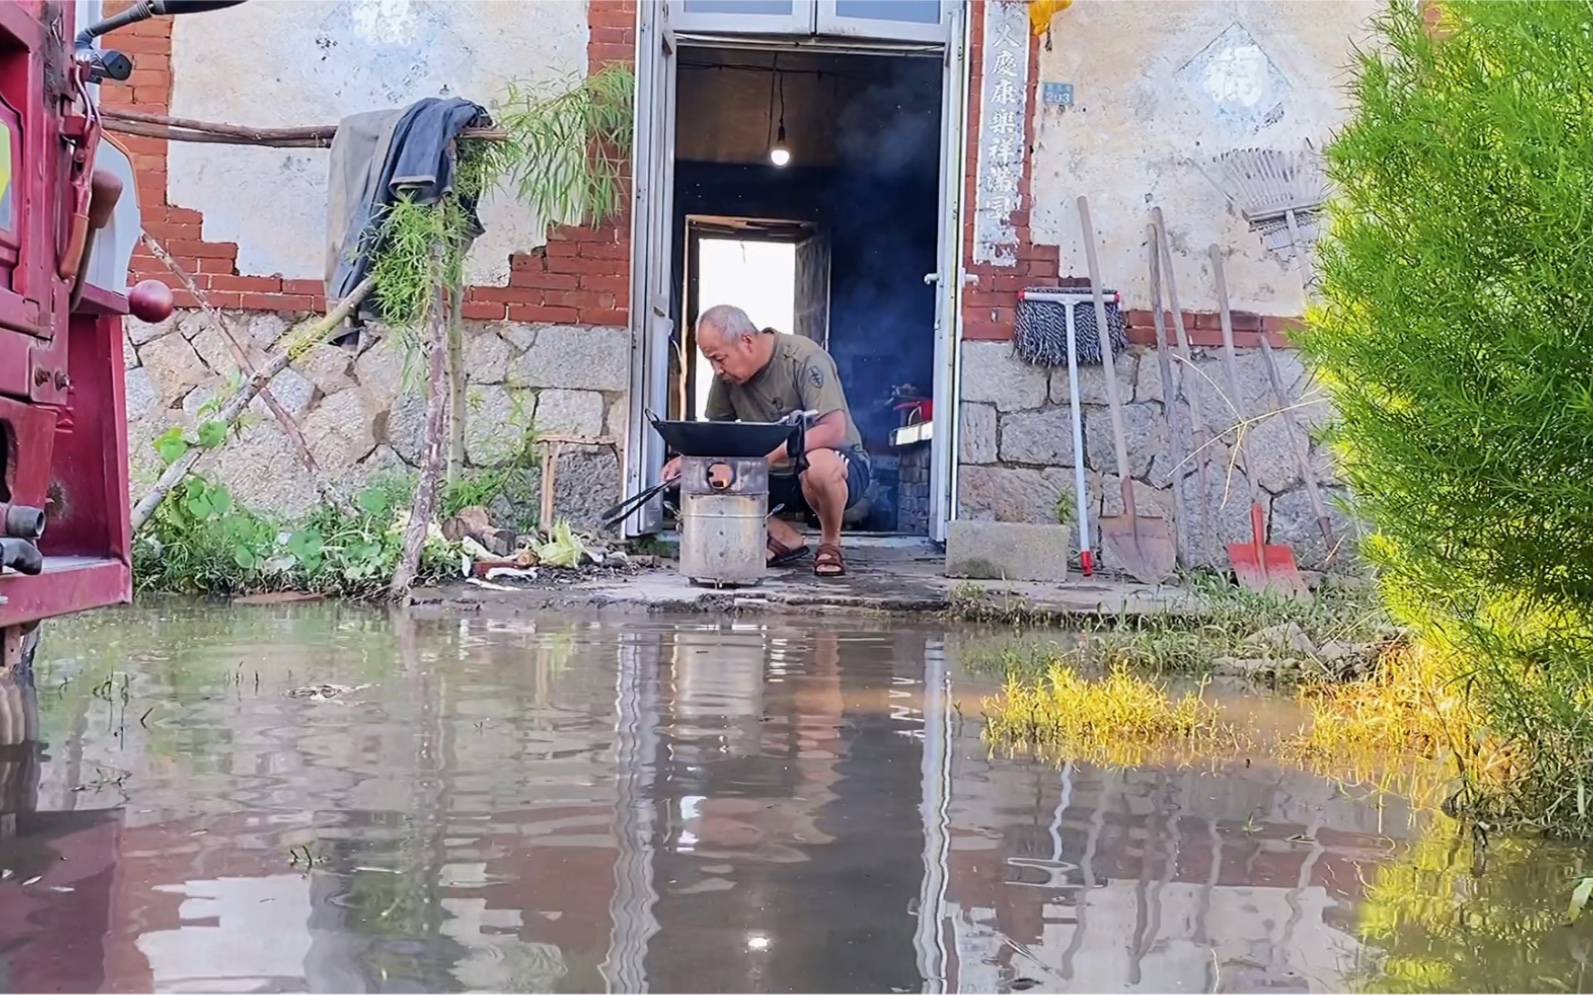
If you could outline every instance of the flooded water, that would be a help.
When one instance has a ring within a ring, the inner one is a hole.
[[[1593,867],[1582,851],[1497,840],[1481,860],[1442,820],[1259,760],[1225,769],[1096,769],[990,757],[980,739],[979,698],[989,689],[961,672],[957,633],[832,619],[598,624],[564,617],[419,621],[327,604],[292,608],[155,607],[112,611],[50,627],[29,689],[0,683],[0,991],[1045,991],[1586,990],[1590,931],[1564,925],[1572,882]],[[331,695],[290,692],[329,683]]]

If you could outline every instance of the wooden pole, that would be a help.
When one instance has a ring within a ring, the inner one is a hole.
[[[261,128],[211,122],[119,108],[102,108],[100,113],[105,129],[112,132],[184,142],[290,147],[329,148],[339,126],[335,124],[292,128]],[[502,141],[507,138],[507,131],[497,128],[470,127],[462,130],[459,137],[466,140]]]
[[[289,366],[304,344],[317,344],[331,338],[354,310],[374,289],[375,277],[367,277],[326,315],[277,355],[257,369],[219,413],[218,420],[230,427],[272,378]],[[172,488],[183,478],[206,450],[192,446],[186,453],[168,466],[157,482],[135,506],[131,515],[131,530],[136,533],[158,508]]]
[[[411,507],[409,524],[405,533],[401,556],[390,585],[390,594],[395,599],[403,597],[411,587],[418,572],[428,532],[435,516],[438,496],[445,471],[445,450],[448,408],[448,380],[445,361],[449,319],[448,291],[444,286],[435,286],[427,312],[426,335],[422,345],[422,354],[427,372],[428,397],[426,410],[425,439],[421,470]],[[434,247],[434,273],[442,273],[441,249]]]
[[[462,313],[464,290],[462,286],[450,293],[447,335],[447,366],[450,409],[449,442],[446,479],[451,484],[459,480],[465,465],[465,436],[467,413],[467,376],[465,366],[464,335]]]

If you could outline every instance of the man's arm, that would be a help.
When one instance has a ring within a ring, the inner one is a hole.
[[[819,416],[815,423],[806,430],[807,449],[843,449],[847,443],[847,421],[844,411],[846,406],[844,394],[833,359],[826,353],[819,353],[812,356],[798,375],[798,389],[801,408],[818,412]]]
[[[805,431],[805,444],[808,451],[819,449],[843,450],[848,440],[844,396],[833,361],[826,353],[812,358],[798,374],[799,410],[818,411],[818,417]],[[779,465],[787,460],[786,446],[782,444],[767,457],[772,464]]]

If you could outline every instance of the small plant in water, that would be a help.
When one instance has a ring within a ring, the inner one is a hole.
[[[288,853],[291,867],[299,867],[307,871],[312,869],[324,862],[323,858],[315,855],[308,844],[300,844],[289,848]]]
[[[1126,667],[1117,666],[1103,679],[1090,680],[1063,665],[1053,665],[1039,683],[1010,680],[999,697],[984,700],[987,735],[994,744],[1009,748],[1023,748],[1097,762],[1136,763],[1156,752],[1189,752],[1211,755],[1231,752],[1241,741],[1239,731],[1196,691],[1174,699],[1162,684],[1130,674]]]
[[[1450,669],[1431,648],[1406,645],[1384,655],[1374,673],[1366,678],[1346,683],[1312,681],[1298,690],[1301,703],[1310,711],[1311,721],[1292,745],[1302,754],[1328,757],[1372,753],[1433,757],[1467,739],[1475,725],[1465,698],[1454,685]]]

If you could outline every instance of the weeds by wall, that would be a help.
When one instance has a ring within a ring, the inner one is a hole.
[[[262,515],[236,504],[226,488],[190,473],[140,532],[134,544],[134,578],[139,591],[218,595],[238,595],[283,590],[301,590],[358,598],[375,597],[385,592],[398,563],[414,481],[407,476],[392,476],[361,490],[347,506],[322,504],[302,520],[290,521]],[[420,577],[422,583],[457,574],[459,561],[452,545],[440,540],[428,543]]]
[[[134,539],[134,583],[141,592],[236,595],[286,590],[308,591],[353,598],[372,598],[384,595],[398,564],[416,482],[413,471],[395,471],[379,476],[345,500],[319,502],[307,515],[292,519],[244,508],[225,487],[196,473],[187,474]],[[522,512],[506,521],[522,530],[535,526],[532,497],[525,485],[535,462],[530,433],[518,457],[498,468],[473,471],[442,487],[438,519],[449,520],[467,506],[490,507]],[[424,548],[418,583],[432,583],[458,574],[462,549],[434,528]],[[207,421],[192,438],[175,429],[156,440],[156,449],[168,464],[195,445],[210,448],[223,444],[225,433],[219,422]]]

